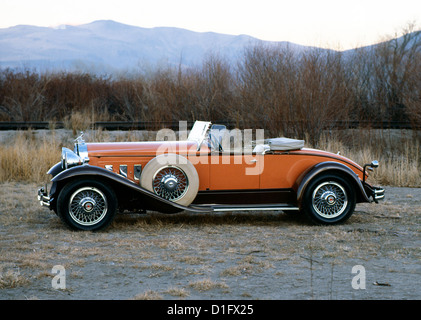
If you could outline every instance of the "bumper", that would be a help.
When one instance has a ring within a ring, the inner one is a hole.
[[[51,199],[48,193],[44,187],[43,187],[39,189],[38,190],[38,201],[39,201],[41,206],[50,207]]]
[[[385,191],[383,188],[379,187],[375,187],[370,185],[366,183],[364,183],[366,192],[368,197],[372,197],[373,201],[377,204],[379,200],[383,200],[385,196]]]
[[[383,200],[385,196],[385,192],[383,188],[377,187],[372,188],[374,189],[373,198],[376,203],[379,201],[377,200]]]

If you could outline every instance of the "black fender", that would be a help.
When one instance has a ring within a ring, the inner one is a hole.
[[[339,173],[343,177],[347,178],[354,188],[357,196],[357,202],[370,202],[363,185],[357,174],[351,169],[347,166],[338,162],[328,161],[326,162],[322,162],[315,165],[308,170],[303,173],[297,180],[296,185],[297,201],[300,207],[307,186],[315,177],[322,173],[331,172]]]
[[[47,173],[48,174],[49,174],[53,177],[54,177],[65,169],[62,168],[62,164],[63,163],[59,162],[58,163],[51,167]]]
[[[133,195],[135,195],[139,203],[142,203],[142,208],[137,209],[147,209],[167,213],[173,213],[185,210],[191,212],[209,212],[209,208],[199,208],[192,206],[187,207],[165,199],[148,190],[141,187],[130,180],[118,174],[103,168],[86,164],[81,166],[72,167],[57,174],[52,178],[53,186],[52,191],[53,189],[57,196],[62,187],[70,181],[70,180],[86,178],[91,179],[99,179],[109,184],[113,188],[117,195],[125,195],[129,192]],[[122,204],[120,200],[118,204]]]

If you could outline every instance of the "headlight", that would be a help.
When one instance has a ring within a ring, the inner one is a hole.
[[[83,162],[81,158],[71,150],[63,147],[62,150],[62,167],[63,169],[67,169],[74,166],[82,164]]]

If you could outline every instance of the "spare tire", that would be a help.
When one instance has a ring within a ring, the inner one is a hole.
[[[156,157],[147,163],[142,171],[140,181],[140,185],[144,188],[160,196],[165,199],[172,201],[181,205],[187,206],[191,204],[195,198],[197,194],[199,186],[199,178],[196,170],[192,163],[182,156],[175,154],[164,154]]]

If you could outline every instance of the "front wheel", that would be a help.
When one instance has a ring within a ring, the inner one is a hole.
[[[355,192],[350,183],[345,179],[339,176],[333,175],[323,175],[312,181],[306,189],[303,200],[302,206],[302,210],[313,223],[320,224],[335,224],[344,222],[353,214],[356,203],[356,197]]]
[[[117,210],[117,199],[113,190],[107,185],[101,182],[92,180],[82,180],[68,183],[61,191],[57,200],[57,213],[63,221],[73,229],[94,231],[102,229],[106,227],[112,222]]]

